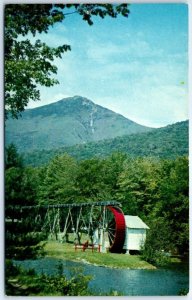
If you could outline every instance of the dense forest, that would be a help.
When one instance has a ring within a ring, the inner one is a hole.
[[[50,162],[40,167],[24,166],[23,159],[17,152],[15,145],[10,145],[6,150],[6,178],[5,182],[6,194],[6,208],[10,205],[34,205],[57,204],[79,202],[89,202],[107,200],[116,200],[121,202],[124,214],[137,215],[143,219],[150,228],[147,240],[148,245],[147,250],[154,254],[161,250],[182,254],[188,252],[189,233],[188,222],[189,217],[188,188],[189,179],[188,168],[188,157],[184,156],[173,159],[165,159],[146,157],[132,158],[125,154],[117,152],[106,158],[95,158],[79,161],[67,154],[57,155]],[[7,243],[7,254],[13,255],[14,250],[14,234],[19,238],[16,226],[12,231],[9,241]],[[34,247],[34,240],[30,239],[28,234],[26,244],[30,242]],[[151,254],[146,253],[146,259],[152,262]],[[43,238],[38,235],[37,240]],[[27,252],[29,254],[29,246]]]
[[[174,159],[179,156],[188,155],[188,120],[161,128],[155,129],[149,132],[133,134],[106,140],[102,141],[80,144],[75,146],[65,147],[49,150],[38,150],[24,153],[23,155],[25,164],[35,166],[39,166],[48,163],[54,156],[66,153],[78,160],[92,159],[93,157],[106,158],[114,152],[120,152],[125,153],[134,158],[139,157],[154,157]]]

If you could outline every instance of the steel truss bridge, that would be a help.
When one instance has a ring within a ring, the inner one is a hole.
[[[26,219],[31,220],[34,224],[34,232],[46,232],[51,237],[62,242],[69,242],[69,236],[72,237],[74,244],[82,245],[86,241],[92,245],[99,245],[103,249],[108,248],[110,252],[118,253],[122,252],[125,239],[125,234],[126,228],[124,215],[119,202],[115,201],[103,201],[99,202],[78,203],[68,204],[49,205],[29,206],[10,206],[6,208],[6,219],[8,217],[10,222],[15,222],[18,220]]]

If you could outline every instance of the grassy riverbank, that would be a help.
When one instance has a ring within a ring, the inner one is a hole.
[[[13,265],[13,261],[6,261],[6,295],[9,296],[91,296],[95,295],[100,296],[105,295],[100,293],[100,291],[96,292],[89,290],[89,282],[92,278],[91,275],[85,275],[81,272],[78,271],[78,267],[74,269],[71,278],[66,278],[63,274],[63,266],[62,262],[58,265],[58,269],[54,276],[52,276],[45,274],[38,274],[32,269],[26,270],[21,267]],[[84,253],[81,248],[76,251],[73,244],[64,244],[54,241],[49,241],[45,246],[45,256],[61,260],[69,260],[84,263],[105,267],[113,268],[136,269],[146,269],[151,270],[156,269],[154,266],[142,260],[140,256],[136,255],[117,254],[107,253],[100,253],[94,250],[93,254],[91,249],[87,250]],[[172,270],[183,267],[183,263],[179,257],[170,258],[170,263],[165,267]],[[123,295],[123,293],[117,292],[115,289],[104,296],[114,296]],[[178,295],[186,295],[188,291],[187,289],[181,289]],[[184,265],[188,266],[188,260]]]
[[[76,251],[73,244],[69,244],[65,243],[64,244],[53,241],[49,241],[45,246],[46,257],[52,257],[62,259],[69,260],[91,264],[106,267],[116,268],[135,269],[155,269],[154,266],[142,260],[141,260],[140,256],[136,255],[119,254],[107,253],[100,253],[96,251],[92,252],[92,249],[87,249],[84,253],[81,248]]]

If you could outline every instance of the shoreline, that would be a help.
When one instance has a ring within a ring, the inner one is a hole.
[[[144,267],[133,268],[127,267],[110,266],[105,264],[102,264],[92,263],[84,259],[76,259],[78,260],[74,260],[74,262],[85,263],[83,264],[91,265],[93,266],[106,268],[111,269],[120,269],[135,270],[155,270],[158,268],[154,266],[150,268]]]
[[[87,250],[85,252],[80,250],[75,252],[74,245],[66,243],[62,244],[55,241],[50,241],[44,246],[45,256],[47,257],[54,258],[71,261],[82,263],[88,265],[92,265],[98,267],[108,268],[113,269],[125,269],[130,270],[128,269],[143,270],[156,270],[157,268],[151,264],[145,261],[138,255],[115,254],[110,252],[106,253],[94,252]]]
[[[48,241],[44,248],[45,253],[45,257],[59,259],[63,260],[68,261],[78,262],[83,264],[112,269],[116,269],[139,270],[156,270],[161,269],[161,267],[155,266],[143,260],[140,255],[115,254],[110,252],[106,253],[102,253],[95,251],[94,252],[87,250],[85,252],[81,250],[75,251],[74,245],[66,243],[63,244],[56,241]],[[164,267],[168,269],[173,268],[178,268],[181,262],[181,260],[177,258],[174,258]]]

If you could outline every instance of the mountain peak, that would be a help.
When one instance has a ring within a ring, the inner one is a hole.
[[[93,141],[97,141],[112,138],[119,136],[147,131],[152,129],[138,124],[108,109],[96,104],[90,100],[84,97],[76,95],[77,96],[62,99],[57,102],[36,108],[24,111],[21,118],[17,120],[9,119],[6,125],[6,144],[14,142],[20,151],[28,151],[38,149],[51,149],[78,144],[82,144]]]
[[[97,106],[94,102],[89,99],[88,98],[77,95],[70,97],[68,97],[64,98],[56,102],[43,106],[41,106],[42,110],[44,107],[50,107],[53,113],[54,109],[52,109],[58,107],[62,108],[63,111],[67,109],[67,111],[70,107],[75,110],[77,109],[75,108],[79,108],[80,110],[80,106],[91,106],[89,107]]]
[[[87,98],[82,96],[76,95],[75,96],[64,98],[61,100],[59,101],[71,101],[71,102],[73,101],[85,103],[89,103],[94,104],[94,102]]]

